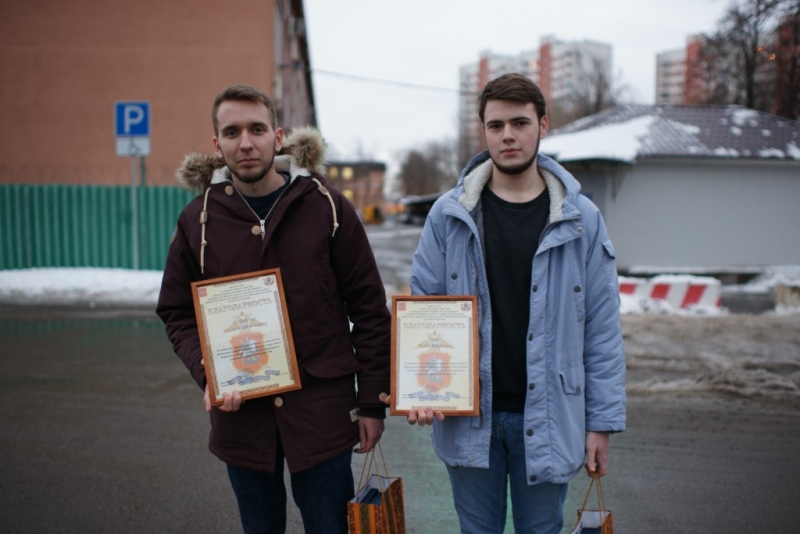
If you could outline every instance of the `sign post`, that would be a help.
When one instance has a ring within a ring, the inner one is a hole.
[[[143,101],[135,102],[115,102],[115,111],[116,155],[121,156],[131,156],[131,188],[133,267],[135,271],[139,269],[138,206],[136,158],[149,155],[151,151],[150,138],[150,111],[149,102]]]

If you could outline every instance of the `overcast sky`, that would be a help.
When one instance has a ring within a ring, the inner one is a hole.
[[[550,35],[566,41],[587,39],[612,44],[613,72],[631,88],[633,102],[654,103],[656,53],[684,47],[687,35],[712,31],[732,0],[393,0],[304,0],[313,79],[319,126],[340,160],[362,154],[391,164],[397,153],[429,141],[456,137],[459,66],[477,61],[483,49],[507,55],[538,48],[542,36]],[[449,89],[443,92],[355,79],[330,74],[334,73]]]

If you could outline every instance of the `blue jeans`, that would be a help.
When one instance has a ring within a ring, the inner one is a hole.
[[[351,467],[352,452],[348,451],[343,455],[303,471],[291,475],[292,496],[300,511],[306,534],[344,534],[348,532],[346,502],[354,497],[354,484]],[[229,477],[237,500],[244,534],[284,534],[286,527],[286,492],[283,475],[284,467],[283,450],[279,449],[275,474],[227,465]]]
[[[528,534],[558,534],[563,526],[563,515],[562,510],[567,491],[567,484],[540,483],[528,486],[523,435],[523,414],[500,412],[492,412],[492,432],[490,448],[490,469],[448,466],[455,507],[458,515],[462,534],[502,534],[505,528],[507,509],[507,488],[510,484],[513,519],[516,532]]]

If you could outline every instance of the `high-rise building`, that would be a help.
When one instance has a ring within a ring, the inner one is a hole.
[[[593,101],[599,96],[604,100],[611,96],[603,93],[609,90],[612,78],[612,46],[588,40],[564,42],[549,36],[542,39],[539,51],[538,83],[551,107],[557,104],[566,110],[581,106],[584,101]]]
[[[666,104],[679,104],[683,103],[684,95],[684,84],[686,77],[686,49],[678,49],[657,54],[656,69],[656,89],[655,102],[657,105]]]
[[[515,55],[499,54],[489,51],[482,51],[478,62],[464,65],[460,68],[459,141],[459,159],[464,163],[473,155],[485,148],[478,113],[477,97],[488,82],[501,75],[513,72],[522,73],[540,86],[550,108],[549,113],[558,108],[563,113],[571,114],[584,107],[587,103],[600,101],[604,103],[610,99],[610,91],[612,59],[612,46],[587,40],[566,42],[558,40],[551,35],[541,39],[539,48],[521,52]]]

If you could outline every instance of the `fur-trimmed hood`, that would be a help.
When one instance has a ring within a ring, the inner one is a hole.
[[[274,164],[278,171],[290,173],[292,179],[298,176],[305,176],[313,174],[325,174],[325,157],[328,146],[317,129],[311,126],[295,128],[290,135],[285,139],[280,153],[275,157]],[[184,159],[176,171],[175,175],[179,185],[185,189],[203,192],[210,184],[224,181],[228,173],[223,159],[213,153],[203,153],[196,151],[191,151]]]
[[[335,236],[339,224],[333,198],[328,190],[314,174],[321,175],[325,170],[325,157],[327,145],[317,129],[312,127],[302,127],[294,130],[284,141],[279,155],[275,156],[273,165],[277,171],[290,173],[290,183],[299,176],[308,176],[319,192],[327,198],[331,208],[332,229],[331,236]],[[193,190],[203,194],[203,208],[199,215],[202,228],[200,254],[200,267],[203,274],[205,267],[205,250],[208,245],[205,235],[205,227],[208,220],[208,204],[211,184],[229,181],[235,191],[230,174],[222,158],[214,154],[204,154],[192,150],[185,158],[176,171],[176,178],[180,185],[186,189]],[[264,220],[261,220],[261,237],[264,238]],[[242,202],[246,202],[241,194]]]
[[[550,223],[562,219],[565,203],[570,195],[576,196],[580,190],[580,184],[555,161],[543,154],[537,154],[537,164],[540,172],[548,188],[550,196]],[[463,172],[457,185],[458,201],[469,213],[475,208],[481,196],[482,191],[491,178],[492,174],[493,163],[487,150],[470,162]],[[460,185],[461,191],[458,191]]]

